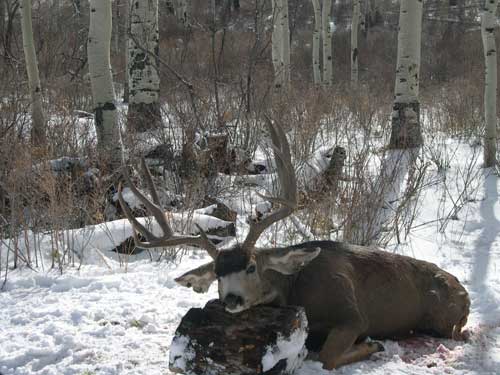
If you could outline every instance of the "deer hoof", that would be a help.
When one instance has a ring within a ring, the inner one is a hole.
[[[374,341],[369,344],[372,346],[373,346],[374,352],[374,353],[379,352],[383,352],[385,351],[385,347],[381,343],[377,341]]]

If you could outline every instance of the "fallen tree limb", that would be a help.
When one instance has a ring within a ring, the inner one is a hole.
[[[209,301],[203,309],[191,308],[181,321],[171,345],[169,367],[172,372],[186,374],[237,375],[253,375],[257,374],[274,375],[292,374],[302,363],[307,352],[305,348],[305,340],[307,336],[307,320],[303,308],[292,306],[273,307],[267,306],[257,306],[237,314],[225,312],[224,305],[218,300]]]

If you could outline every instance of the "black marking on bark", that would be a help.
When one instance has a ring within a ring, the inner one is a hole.
[[[356,62],[358,55],[358,48],[354,48],[352,55],[352,61],[355,62]]]

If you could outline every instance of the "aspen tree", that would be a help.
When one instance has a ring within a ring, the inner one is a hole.
[[[282,88],[286,90],[289,86],[291,74],[290,59],[290,35],[288,9],[288,0],[272,0],[273,21],[272,40],[272,59],[275,76],[275,88],[279,89]]]
[[[418,151],[423,142],[420,125],[419,83],[422,13],[422,0],[401,0],[399,21],[398,44],[395,91],[393,107],[391,136],[388,150],[382,162],[380,174],[377,181],[374,192],[369,198],[367,206],[372,205],[373,211],[364,218],[364,225],[360,226],[365,243],[369,243],[378,238],[381,233],[383,225],[387,222],[396,208],[392,207],[399,200],[404,181],[416,159]]]
[[[392,125],[391,136],[389,147],[393,149],[403,149],[420,147],[423,142],[420,124],[419,83],[421,46],[422,6],[422,0],[401,0],[398,39],[398,45],[396,75],[395,90],[392,117]]]
[[[282,0],[272,0],[273,26],[271,39],[272,49],[272,60],[274,69],[275,79],[275,88],[281,88],[283,84],[284,78],[282,54],[282,30],[280,20],[281,20],[281,16]]]
[[[20,3],[21,21],[22,31],[23,47],[28,77],[28,82],[31,101],[32,117],[32,123],[31,140],[33,145],[40,146],[46,144],[46,123],[42,105],[42,97],[37,58],[34,43],[31,13],[31,0],[22,0]]]
[[[323,48],[323,85],[327,86],[331,86],[333,83],[333,71],[332,36],[333,33],[331,21],[332,9],[332,0],[323,0],[322,17],[322,26]]]
[[[114,169],[118,168],[121,163],[122,157],[122,150],[120,133],[117,118],[117,113],[115,101],[115,96],[110,61],[110,55],[112,24],[112,15],[111,0],[90,0],[90,23],[87,50],[90,77],[93,97],[96,129],[99,155],[101,160],[110,167]]]
[[[174,0],[174,10],[177,21],[182,23],[185,27],[188,23],[188,5],[187,0]]]
[[[281,19],[280,21],[282,30],[282,55],[284,78],[284,85],[287,89],[291,80],[291,68],[290,55],[291,51],[290,40],[289,15],[288,6],[288,0],[282,0]]]
[[[314,13],[314,20],[313,43],[313,50],[312,54],[313,70],[314,84],[318,85],[322,83],[320,60],[320,54],[321,32],[321,24],[322,26],[321,17],[321,9],[320,0],[312,0]]]
[[[160,80],[157,68],[157,61],[159,45],[158,14],[158,0],[131,0],[131,5],[129,13],[130,23],[130,35],[128,50],[129,99],[128,118],[128,125],[130,129],[141,132],[159,127],[161,123],[161,117],[159,101],[159,94]]]
[[[351,85],[357,85],[358,81],[358,53],[359,55],[358,46],[358,35],[359,23],[361,15],[360,8],[360,0],[353,0],[353,11],[352,15],[351,36]]]
[[[497,162],[496,158],[497,140],[497,58],[496,45],[494,33],[496,25],[496,15],[498,0],[484,0],[484,7],[481,14],[481,32],[483,45],[485,64],[484,110],[485,124],[484,155],[484,167],[494,167]]]

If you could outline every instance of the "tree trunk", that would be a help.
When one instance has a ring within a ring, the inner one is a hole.
[[[420,107],[418,98],[419,92],[419,79],[421,44],[422,6],[422,0],[401,0],[398,40],[397,64],[396,71],[395,94],[392,116],[392,126],[391,137],[389,147],[395,149],[417,148],[421,146],[423,142],[420,125]]]
[[[398,39],[398,46],[394,103],[393,107],[391,137],[388,150],[382,161],[379,175],[372,192],[365,197],[366,201],[360,208],[365,211],[358,213],[360,224],[357,231],[353,231],[353,237],[351,241],[366,245],[380,240],[383,227],[397,211],[396,205],[403,201],[401,193],[406,177],[411,171],[423,141],[419,118],[419,79],[422,7],[422,0],[401,0]]]
[[[360,0],[353,0],[353,9],[351,31],[351,85],[356,86],[358,82],[358,33],[360,17],[361,17],[360,10]]]
[[[158,17],[158,0],[131,0],[130,15],[129,13],[131,27],[128,52],[129,52],[128,68],[129,78],[129,92],[128,125],[129,129],[140,132],[159,128],[161,124],[161,114],[159,102],[159,94],[160,80],[157,68],[157,63],[159,44]]]
[[[281,16],[282,0],[272,0],[273,27],[272,32],[271,40],[272,48],[272,59],[274,71],[275,79],[274,85],[276,89],[280,89],[283,85],[284,81],[283,62],[282,49],[282,33],[283,31],[281,27]]]
[[[103,163],[114,169],[118,168],[121,163],[122,157],[122,150],[120,133],[117,118],[117,114],[115,102],[115,96],[110,63],[110,51],[112,24],[112,17],[111,0],[90,0],[90,24],[87,50],[88,54],[88,60],[94,106],[96,131],[98,144],[98,149],[100,158]]]
[[[481,32],[483,44],[485,64],[484,112],[485,122],[484,157],[484,167],[493,167],[496,165],[497,131],[497,56],[494,32],[496,25],[496,13],[498,0],[485,0],[484,8],[481,17]]]
[[[169,366],[171,371],[177,373],[224,375],[232,374],[245,375],[267,374],[268,375],[291,374],[303,363],[305,352],[305,341],[307,334],[307,321],[303,308],[291,306],[278,307],[258,306],[237,314],[233,314],[226,312],[223,304],[218,300],[209,301],[203,309],[193,308],[183,317],[171,345]]]
[[[130,30],[130,1],[128,0],[125,3],[123,11],[123,19],[120,30],[122,34],[122,45],[124,53],[124,59],[125,73],[123,89],[123,102],[129,104],[129,76],[128,63],[129,59],[128,46],[129,41],[128,41]]]
[[[314,20],[313,43],[313,50],[312,55],[313,69],[314,85],[320,85],[322,80],[321,78],[320,57],[321,30],[321,9],[320,0],[312,0],[314,12]]]
[[[280,20],[282,32],[282,47],[284,83],[284,88],[288,90],[291,80],[291,71],[290,52],[291,54],[290,39],[289,14],[288,0],[280,0],[282,3],[281,15]]]
[[[189,21],[188,8],[187,0],[174,0],[175,8],[175,15],[177,19],[177,21],[181,23],[185,26],[187,26]]]
[[[3,35],[4,57],[6,63],[11,63],[12,57],[12,43],[14,39],[13,35],[14,33],[14,21],[16,12],[20,5],[16,0],[11,2],[7,0],[3,0],[6,6],[5,13],[5,31]]]
[[[323,0],[322,17],[322,26],[323,48],[323,84],[326,86],[331,86],[333,83],[333,68],[332,45],[332,35],[333,31],[331,25],[332,17],[331,19],[332,4],[332,0]]]
[[[20,3],[22,34],[24,52],[28,77],[29,89],[31,99],[32,115],[32,122],[31,141],[34,146],[42,146],[46,144],[46,124],[42,106],[42,96],[37,59],[34,43],[31,13],[31,0],[22,0]]]

